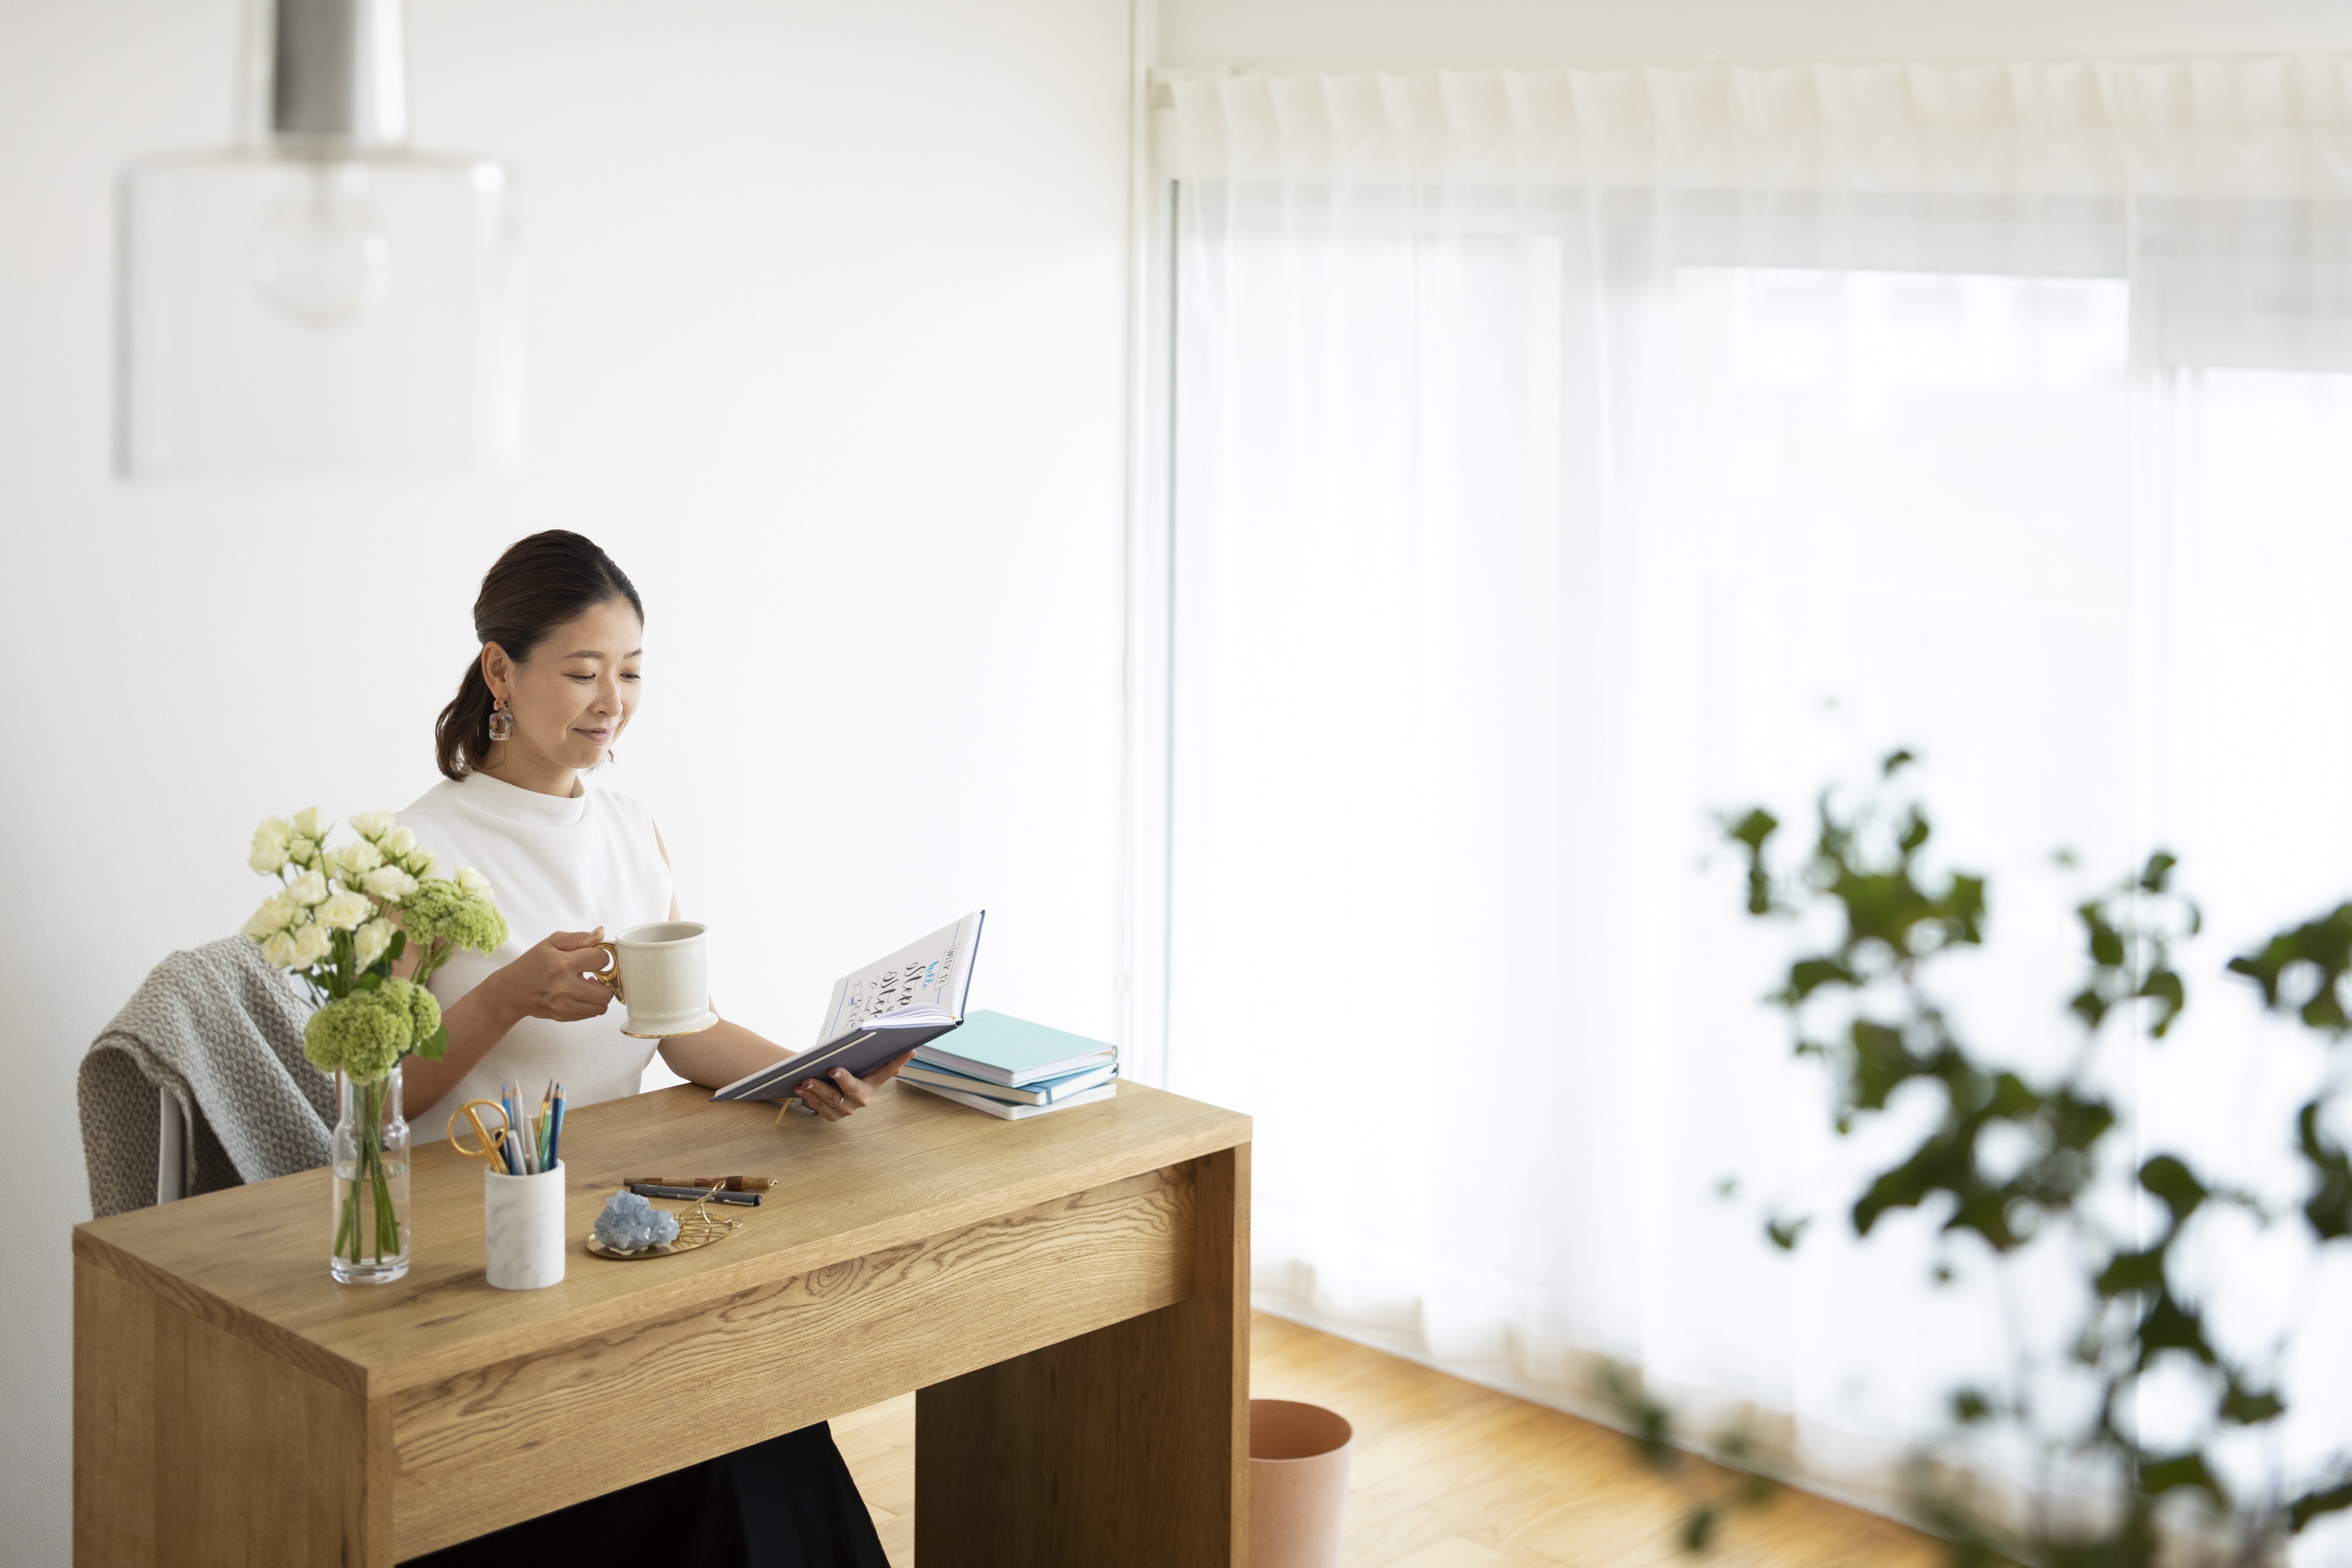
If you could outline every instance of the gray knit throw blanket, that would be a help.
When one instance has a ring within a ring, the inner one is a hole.
[[[156,1195],[160,1124],[159,1086],[176,1100],[189,1127],[184,1191],[190,1196],[325,1165],[331,1158],[331,1131],[336,1111],[334,1079],[311,1066],[302,1055],[302,1030],[312,1005],[293,980],[267,964],[254,942],[239,935],[173,954],[158,965],[87,1052],[79,1074],[79,1111],[94,1218],[153,1205]]]

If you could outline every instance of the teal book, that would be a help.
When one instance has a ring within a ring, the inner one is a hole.
[[[1115,1046],[984,1009],[968,1013],[961,1027],[946,1039],[925,1044],[916,1051],[916,1060],[1005,1086],[1018,1087],[1069,1074],[1118,1059]]]

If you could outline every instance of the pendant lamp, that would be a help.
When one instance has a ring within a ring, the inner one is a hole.
[[[515,174],[494,159],[425,153],[409,146],[401,0],[250,0],[242,135],[226,149],[148,157],[125,170],[120,190],[117,460],[131,478],[296,471],[467,470],[506,466],[520,456],[521,351],[520,267]]]

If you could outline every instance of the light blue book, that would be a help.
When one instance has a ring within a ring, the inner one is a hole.
[[[1019,1086],[1003,1085],[919,1059],[901,1069],[900,1078],[928,1086],[979,1095],[1011,1103],[1046,1105],[1057,1103],[1117,1078],[1117,1062],[1107,1060],[1075,1072]]]
[[[925,1044],[916,1051],[916,1060],[1001,1085],[1021,1087],[1117,1060],[1117,1048],[1105,1043],[987,1010],[973,1010],[966,1016],[961,1027],[939,1042]]]

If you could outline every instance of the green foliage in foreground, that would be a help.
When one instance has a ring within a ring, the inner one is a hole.
[[[2172,947],[2199,930],[2198,910],[2173,890],[2175,860],[2158,852],[2135,877],[2076,909],[2088,960],[2082,986],[2066,1005],[2082,1044],[2067,1071],[2047,1079],[1991,1065],[1957,1037],[1926,982],[1937,960],[1984,942],[1985,880],[1922,866],[1932,829],[1922,807],[1891,798],[1910,753],[1894,753],[1873,788],[1846,803],[1825,792],[1811,847],[1790,874],[1775,871],[1769,852],[1781,824],[1761,807],[1725,825],[1745,858],[1747,911],[1837,933],[1796,957],[1769,1003],[1790,1017],[1800,1052],[1827,1068],[1840,1133],[1885,1112],[1898,1091],[1925,1085],[1941,1111],[1907,1152],[1866,1180],[1847,1217],[1862,1238],[1896,1211],[1922,1210],[1998,1265],[2044,1237],[2069,1245],[2081,1268],[2085,1308],[2072,1358],[2097,1394],[2085,1419],[2061,1419],[2042,1410],[2028,1369],[2006,1387],[1953,1389],[1948,1405],[1956,1426],[2021,1440],[2074,1474],[2106,1477],[2110,1494],[2094,1517],[2045,1517],[2006,1530],[1973,1510],[1949,1475],[1921,1463],[1916,1502],[1920,1521],[1952,1542],[1952,1563],[1965,1568],[2011,1559],[2061,1568],[2151,1568],[2158,1562],[2263,1565],[2280,1561],[2287,1541],[2324,1515],[2352,1507],[2352,1467],[2323,1476],[2273,1476],[2259,1496],[2234,1495],[2215,1464],[2214,1444],[2228,1432],[2277,1422],[2287,1408],[2269,1375],[2215,1344],[2175,1262],[2198,1215],[2233,1206],[2269,1219],[2255,1196],[2217,1186],[2178,1153],[2150,1153],[2132,1174],[2163,1215],[2154,1239],[2116,1237],[2087,1199],[2130,1153],[2116,1109],[2092,1072],[2111,1021],[2164,1038],[2189,1003]],[[2308,1167],[2309,1189],[2297,1218],[2319,1247],[2352,1236],[2352,1157],[2326,1129],[2342,1082],[2352,965],[2352,902],[2278,934],[2227,966],[2256,985],[2267,1008],[2291,1015],[2334,1046],[2330,1088],[2301,1107],[2284,1136]],[[2174,1451],[2145,1447],[2128,1412],[2142,1383],[2168,1365],[2191,1367],[2210,1398],[2195,1441]],[[1603,1384],[1645,1457],[1663,1470],[1691,1474],[1672,1411],[1615,1373]],[[1681,1537],[1687,1550],[1705,1551],[1728,1511],[1769,1491],[1738,1475],[1691,1507]],[[1774,1217],[1766,1227],[1772,1245],[1794,1251],[1805,1221]],[[1736,1471],[1752,1468],[1752,1451],[1735,1440],[1716,1456]],[[1990,1159],[1992,1136],[2010,1152]]]

